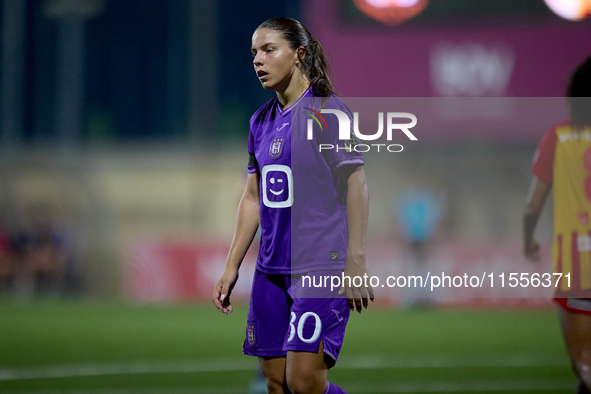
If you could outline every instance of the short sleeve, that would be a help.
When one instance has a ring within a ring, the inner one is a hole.
[[[252,128],[250,128],[248,140],[247,144],[248,154],[249,152],[248,172],[249,174],[253,174],[258,172],[258,165],[255,154],[254,143],[254,139],[252,131]]]
[[[331,169],[335,171],[345,165],[354,164],[363,165],[364,163],[362,153],[354,148],[358,145],[358,140],[353,131],[353,117],[351,112],[347,106],[343,105],[338,107],[338,109],[347,114],[350,120],[350,138],[347,140],[339,140],[339,127],[338,118],[334,115],[323,116],[326,120],[329,132],[330,141],[328,143],[334,146],[336,148],[328,150],[328,154],[327,161]]]
[[[542,138],[534,155],[532,168],[532,172],[539,180],[548,185],[552,184],[553,180],[553,174],[554,158],[557,139],[556,131],[556,127],[553,127],[547,131]]]

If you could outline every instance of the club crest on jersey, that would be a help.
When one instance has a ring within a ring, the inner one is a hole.
[[[273,139],[270,146],[269,155],[271,158],[276,160],[280,158],[282,155],[284,146],[285,138],[283,137],[279,137]]]
[[[255,344],[256,337],[255,336],[255,325],[253,324],[251,325],[247,325],[247,339],[250,346],[254,346]]]

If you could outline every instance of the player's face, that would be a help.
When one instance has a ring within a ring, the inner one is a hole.
[[[264,88],[268,90],[281,91],[286,89],[299,63],[296,52],[290,48],[289,43],[281,37],[280,33],[270,29],[262,28],[255,31],[252,38],[252,46],[251,50],[253,57],[253,65],[258,78]]]

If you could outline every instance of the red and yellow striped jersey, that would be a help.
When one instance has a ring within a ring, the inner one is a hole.
[[[557,290],[557,296],[580,297],[591,297],[591,127],[587,127],[581,130],[575,130],[567,122],[549,129],[542,139],[534,157],[533,173],[541,181],[552,186],[554,212],[553,267],[555,273],[562,273],[563,277]],[[570,289],[563,276],[570,273]]]

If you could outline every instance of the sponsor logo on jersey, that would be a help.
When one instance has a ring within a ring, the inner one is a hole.
[[[271,208],[284,208],[292,206],[293,202],[293,175],[290,167],[283,165],[274,164],[264,166],[262,170],[261,176],[263,200],[264,205]]]

